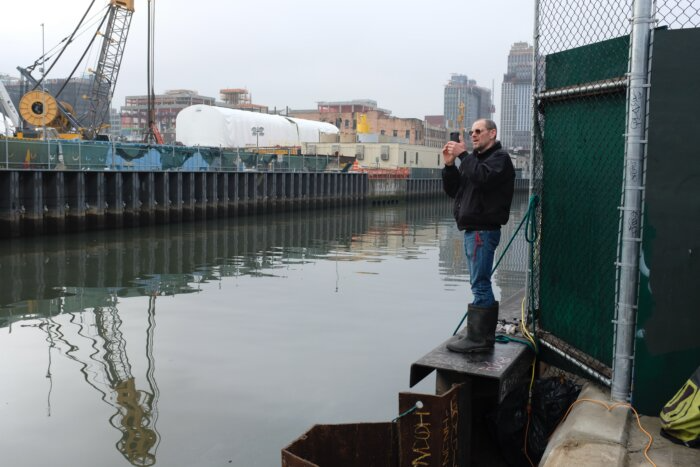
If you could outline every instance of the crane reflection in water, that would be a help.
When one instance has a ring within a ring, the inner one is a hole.
[[[121,437],[114,445],[130,464],[137,466],[148,466],[156,464],[156,453],[160,439],[156,426],[158,415],[157,406],[159,391],[154,375],[153,339],[155,327],[155,314],[157,290],[153,290],[149,295],[146,336],[146,352],[147,368],[146,375],[147,389],[138,389],[126,349],[126,340],[121,330],[122,322],[117,306],[118,300],[116,294],[111,294],[103,306],[96,306],[90,311],[68,313],[70,317],[68,325],[60,324],[50,317],[43,319],[40,327],[46,331],[50,349],[61,343],[66,346],[65,356],[79,364],[85,381],[100,393],[103,401],[117,410],[109,420],[109,424],[121,432]],[[67,334],[74,334],[88,341],[88,345],[77,345],[68,339]],[[46,377],[51,378],[50,367]],[[66,329],[70,326],[76,329]]]

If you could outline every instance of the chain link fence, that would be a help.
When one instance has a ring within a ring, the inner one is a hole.
[[[655,11],[656,27],[667,27],[670,29],[679,29],[700,27],[700,2],[697,0],[668,0],[666,1],[659,1],[655,2]]]
[[[537,313],[540,330],[567,344],[568,350],[606,378],[610,378],[613,357],[617,270],[624,182],[630,60],[630,36],[633,25],[634,0],[537,0],[536,6],[533,139],[531,184],[533,193],[540,198],[537,215],[539,235],[536,243],[532,276],[534,289],[530,307]],[[676,29],[700,26],[700,0],[681,0],[653,2],[653,21],[649,27]]]
[[[494,281],[501,290],[499,299],[502,306],[500,318],[513,318],[505,314],[506,310],[517,310],[517,318],[520,318],[521,302],[522,298],[525,294],[526,275],[529,261],[529,250],[526,235],[527,223],[525,217],[528,211],[529,203],[527,190],[521,190],[516,188],[511,206],[509,222],[501,228],[501,239],[495,253],[494,271]]]

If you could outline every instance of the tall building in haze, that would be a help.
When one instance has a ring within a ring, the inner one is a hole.
[[[503,79],[501,94],[501,119],[499,131],[500,139],[505,148],[520,148],[529,152],[531,144],[532,94],[533,47],[525,42],[517,42],[512,45],[508,58],[507,71]]]
[[[471,80],[465,75],[457,74],[453,74],[449,82],[445,85],[444,92],[444,116],[447,127],[451,129],[469,128],[475,120],[482,118],[491,119],[494,111],[492,100],[491,90],[477,85],[475,80]]]

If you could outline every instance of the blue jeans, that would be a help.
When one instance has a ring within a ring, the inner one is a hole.
[[[479,231],[464,232],[464,246],[469,268],[471,288],[474,299],[472,304],[483,307],[489,307],[495,304],[491,281],[491,274],[493,267],[495,251],[500,241],[501,235],[501,230],[483,230]]]

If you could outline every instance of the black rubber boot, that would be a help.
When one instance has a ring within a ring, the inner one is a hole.
[[[495,341],[495,333],[498,317],[498,301],[492,307],[481,307],[470,304],[468,307],[467,330],[467,336],[459,336],[447,343],[447,348],[451,351],[462,353],[468,353],[487,352],[493,349]]]

